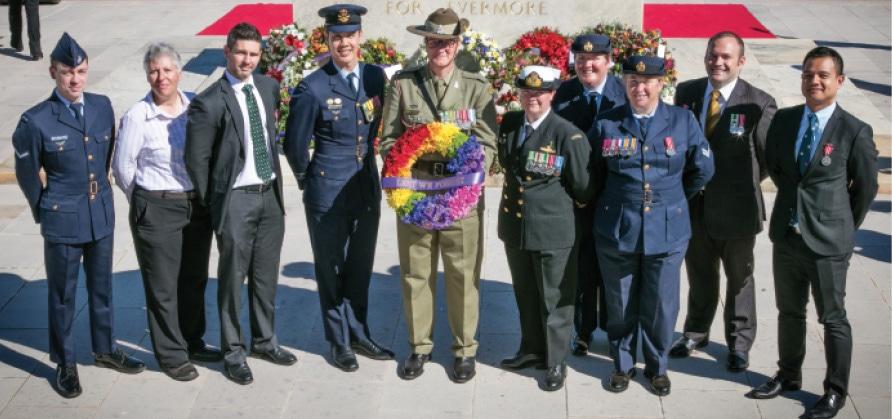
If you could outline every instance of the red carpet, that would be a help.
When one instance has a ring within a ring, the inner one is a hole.
[[[754,17],[745,6],[738,4],[644,4],[643,28],[647,30],[660,29],[665,38],[707,38],[719,31],[728,30],[735,32],[744,38],[772,38],[776,37]],[[202,31],[197,35],[225,35],[237,23],[247,21],[257,26],[263,35],[268,35],[269,30],[292,22],[292,4],[274,4],[256,3],[238,5]]]
[[[200,35],[226,35],[231,28],[238,23],[245,21],[251,23],[257,27],[263,36],[268,35],[270,29],[277,28],[293,22],[292,8],[292,4],[273,4],[258,3],[254,4],[242,4],[235,7],[223,16],[197,34]]]
[[[663,37],[672,38],[708,38],[719,31],[732,31],[744,38],[775,38],[775,36],[756,19],[745,6],[738,4],[644,4],[643,26],[645,30],[660,29]]]

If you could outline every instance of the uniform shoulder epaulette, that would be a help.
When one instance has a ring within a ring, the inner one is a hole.
[[[489,83],[484,76],[480,75],[479,73],[466,71],[464,70],[459,70],[461,71],[461,75],[466,79],[478,81],[482,83]]]

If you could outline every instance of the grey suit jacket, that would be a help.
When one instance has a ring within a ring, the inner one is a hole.
[[[738,79],[718,122],[711,135],[706,136],[715,157],[715,175],[702,192],[694,197],[691,201],[702,200],[704,205],[691,205],[691,219],[702,219],[707,231],[711,237],[723,240],[754,236],[762,230],[766,214],[760,183],[767,175],[765,160],[766,135],[777,108],[774,98],[742,79]],[[704,100],[708,79],[703,78],[680,83],[676,90],[675,103],[692,111],[698,122],[704,105]],[[733,117],[739,121],[742,115],[744,131],[740,136],[731,132]]]
[[[766,156],[770,175],[778,189],[770,224],[769,235],[772,241],[777,242],[785,237],[794,207],[797,212],[802,238],[811,250],[820,255],[842,255],[852,252],[854,244],[854,234],[866,215],[878,191],[877,160],[878,153],[873,138],[872,127],[843,110],[838,104],[826,125],[814,155],[804,175],[800,175],[796,159],[795,143],[804,109],[804,104],[779,110],[768,132],[768,146]],[[821,163],[825,154],[829,154],[829,164]]]
[[[185,161],[189,175],[202,202],[210,208],[213,228],[217,233],[221,233],[234,183],[245,164],[245,152],[242,139],[246,129],[243,116],[234,92],[225,75],[194,98],[189,106],[185,152]],[[259,74],[253,74],[254,83],[260,95],[266,114],[269,141],[273,154],[272,164],[276,175],[275,190],[280,207],[284,214],[282,178],[275,141],[276,137],[276,111],[278,107],[279,85],[275,80]]]

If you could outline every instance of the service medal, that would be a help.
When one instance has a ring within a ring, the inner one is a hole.
[[[826,167],[827,166],[828,166],[832,163],[831,156],[832,153],[835,147],[831,144],[826,144],[823,146],[822,153],[823,151],[823,156],[821,160],[821,164]]]
[[[665,150],[665,154],[670,157],[675,155],[676,151],[675,146],[673,142],[672,137],[665,137],[664,142]]]

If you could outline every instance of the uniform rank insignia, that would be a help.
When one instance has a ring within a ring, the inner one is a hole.
[[[525,169],[529,172],[542,174],[548,176],[558,176],[560,175],[564,160],[563,156],[559,156],[553,153],[549,153],[531,150],[528,154]]]
[[[824,144],[822,151],[823,156],[820,162],[822,166],[829,166],[832,162],[831,155],[835,147],[831,144]]]
[[[664,140],[665,154],[670,157],[675,155],[676,151],[674,143],[672,137],[666,137]]]
[[[738,137],[743,135],[745,131],[745,114],[731,114],[729,130],[729,133],[733,135]]]
[[[362,110],[367,123],[371,123],[373,121],[375,112],[375,105],[372,99],[369,99],[362,104]]]
[[[545,153],[552,154],[556,153],[550,142],[549,144],[544,147],[540,147],[540,151],[544,152]]]
[[[338,22],[343,24],[348,22],[350,18],[350,17],[349,13],[347,9],[340,9],[338,13],[337,18]]]
[[[590,41],[586,41],[586,42],[583,47],[583,50],[586,52],[591,52],[593,49],[593,45]]]

